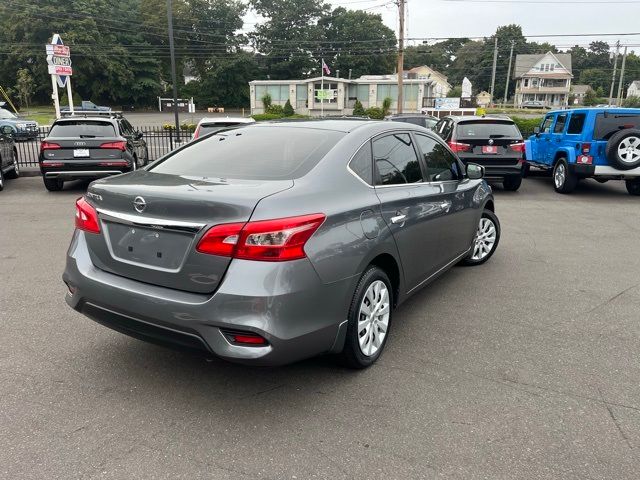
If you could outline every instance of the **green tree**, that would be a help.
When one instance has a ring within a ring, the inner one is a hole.
[[[455,86],[447,93],[447,97],[453,98],[457,98],[462,96],[462,87],[460,86]]]
[[[366,116],[365,110],[363,107],[362,103],[358,100],[356,100],[354,105],[353,114],[355,116],[362,116],[362,117]]]
[[[22,68],[24,69],[18,69],[17,74],[16,84],[15,88],[18,93],[20,100],[20,104],[21,108],[25,107],[28,113],[30,99],[34,92],[35,84],[34,80],[30,73],[28,69]]]
[[[319,19],[318,26],[323,33],[324,41],[321,54],[334,71],[339,70],[345,75],[350,69],[353,78],[368,74],[383,74],[393,72],[396,60],[396,37],[394,32],[384,24],[380,15],[357,10],[347,10],[343,7],[339,7]]]
[[[291,104],[289,99],[288,98],[284,106],[283,111],[284,115],[287,117],[291,116],[295,114],[295,112]]]
[[[385,117],[390,114],[390,110],[392,103],[393,99],[389,97],[385,97],[382,104],[382,111],[383,117]]]
[[[596,93],[593,89],[589,88],[586,92],[584,97],[583,102],[585,106],[593,106],[599,103],[599,99]]]

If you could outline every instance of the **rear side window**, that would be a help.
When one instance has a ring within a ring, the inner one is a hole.
[[[521,138],[519,130],[513,123],[505,121],[492,121],[483,120],[479,121],[467,121],[458,123],[456,139],[472,139],[476,138],[480,139],[499,138],[512,138],[517,139]]]
[[[393,185],[423,182],[422,174],[417,156],[410,135],[406,133],[399,133],[376,139],[373,143],[373,152],[374,160],[378,176],[377,185]]]
[[[87,120],[77,120],[75,121],[67,121],[54,124],[49,132],[49,136],[54,137],[78,137],[83,138],[106,137],[114,137],[116,134],[113,124],[108,122],[91,121]]]
[[[284,127],[259,127],[251,126],[218,133],[195,142],[167,157],[150,170],[159,173],[186,176],[257,180],[284,180],[300,178],[311,170],[346,133],[341,132],[308,128]]]
[[[416,135],[417,142],[424,157],[426,166],[427,182],[434,182],[455,180],[459,178],[458,167],[457,161],[451,153],[439,142],[431,138],[424,135]]]
[[[567,130],[567,134],[581,134],[583,130],[586,117],[586,114],[580,113],[575,113],[570,116],[569,125]]]
[[[601,139],[608,140],[613,134],[622,129],[639,128],[640,124],[640,115],[636,114],[609,114],[605,116],[605,114],[597,114],[594,132],[594,139]]]
[[[200,137],[210,133],[217,132],[229,127],[237,126],[242,124],[235,122],[221,122],[217,123],[204,123],[200,125]]]
[[[371,145],[369,141],[364,145],[363,145],[350,162],[349,166],[354,173],[365,182],[371,186],[373,183],[373,173],[372,162]]]
[[[557,120],[554,127],[553,133],[559,134],[563,133],[567,118],[567,114],[562,114],[558,115]]]

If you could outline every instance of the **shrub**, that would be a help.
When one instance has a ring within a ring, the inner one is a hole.
[[[356,100],[355,105],[354,103],[353,115],[356,116],[366,116],[366,114],[362,104],[359,100]]]
[[[166,123],[162,125],[163,130],[174,130],[175,128],[176,127],[172,124]]]
[[[386,97],[383,101],[382,106],[383,117],[389,115],[392,102],[392,100],[390,97]]]
[[[375,119],[380,120],[384,119],[385,115],[383,111],[380,107],[371,107],[365,110],[365,115],[372,119]]]
[[[287,100],[284,106],[284,107],[283,111],[285,116],[289,117],[295,114],[295,112],[290,102],[290,100]]]
[[[532,118],[528,118],[512,117],[512,119],[517,126],[520,130],[524,138],[526,138],[533,134],[534,128],[540,125],[542,121],[542,117]]]
[[[184,123],[180,125],[180,129],[183,130],[191,132],[194,132],[196,128],[196,125],[191,123]]]
[[[256,114],[252,115],[252,118],[257,121],[262,121],[275,120],[283,118],[283,115],[265,113],[263,114]]]
[[[624,107],[633,108],[639,108],[640,106],[640,97],[636,96],[630,96],[625,99],[622,104]]]
[[[270,96],[271,95],[267,93],[261,98],[263,105],[265,114],[267,112],[269,108],[272,104],[272,97]]]

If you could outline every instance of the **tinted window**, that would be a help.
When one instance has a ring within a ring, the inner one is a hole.
[[[586,117],[586,114],[575,113],[570,116],[569,125],[567,130],[567,134],[578,134],[582,133]]]
[[[423,180],[418,159],[414,149],[410,135],[405,133],[400,133],[383,137],[378,139],[373,142],[373,153],[378,176],[377,185],[389,185],[422,182]]]
[[[489,121],[484,120],[480,121],[468,121],[460,122],[457,127],[457,138],[465,138],[469,139],[476,138],[482,139],[495,138],[520,138],[520,133],[517,127],[512,122],[498,121]]]
[[[218,123],[204,123],[200,125],[199,136],[203,136],[210,133],[217,132],[229,127],[237,126],[242,124],[235,122],[220,122]]]
[[[556,124],[555,124],[553,132],[556,133],[563,133],[567,118],[567,114],[559,114],[557,118]]]
[[[310,171],[345,134],[341,132],[308,128],[282,127],[246,127],[218,133],[195,142],[167,157],[153,168],[153,172],[186,176],[266,180],[278,180],[299,178]]]
[[[357,174],[362,180],[371,185],[373,184],[372,159],[370,141],[363,145],[350,162],[349,166],[353,172]]]
[[[431,182],[442,181],[455,180],[459,178],[458,165],[455,158],[442,144],[435,140],[424,135],[416,135],[418,145],[423,154],[426,165],[426,173],[427,181]]]
[[[426,128],[433,129],[437,123],[437,120],[430,118],[425,118],[424,121],[425,125],[424,125]]]
[[[640,115],[634,114],[609,114],[605,116],[605,114],[597,114],[594,132],[594,139],[603,139],[608,140],[613,134],[622,129],[635,128],[640,128]]]
[[[545,117],[545,118],[541,127],[540,130],[543,133],[550,133],[550,129],[553,122],[554,117],[552,115]]]
[[[54,124],[49,132],[49,136],[54,137],[80,137],[84,138],[101,137],[114,137],[116,134],[113,124],[109,122],[105,122],[85,120],[76,120],[74,121],[67,121]]]

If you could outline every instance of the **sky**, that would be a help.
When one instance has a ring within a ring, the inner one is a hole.
[[[515,23],[521,25],[525,35],[591,34],[585,37],[551,37],[531,39],[540,42],[546,41],[565,49],[575,44],[586,46],[593,40],[602,40],[614,45],[617,40],[633,49],[640,50],[640,0],[412,0],[407,0],[406,38],[443,37],[479,37],[492,35],[498,26]],[[360,9],[382,15],[384,23],[398,33],[398,8],[393,0],[327,0],[334,7],[342,6],[351,9]],[[256,16],[249,13],[245,21],[256,22]],[[612,36],[591,35],[605,33],[617,34]],[[633,36],[623,36],[622,33],[638,33]],[[409,45],[423,42],[417,40],[408,42]]]

